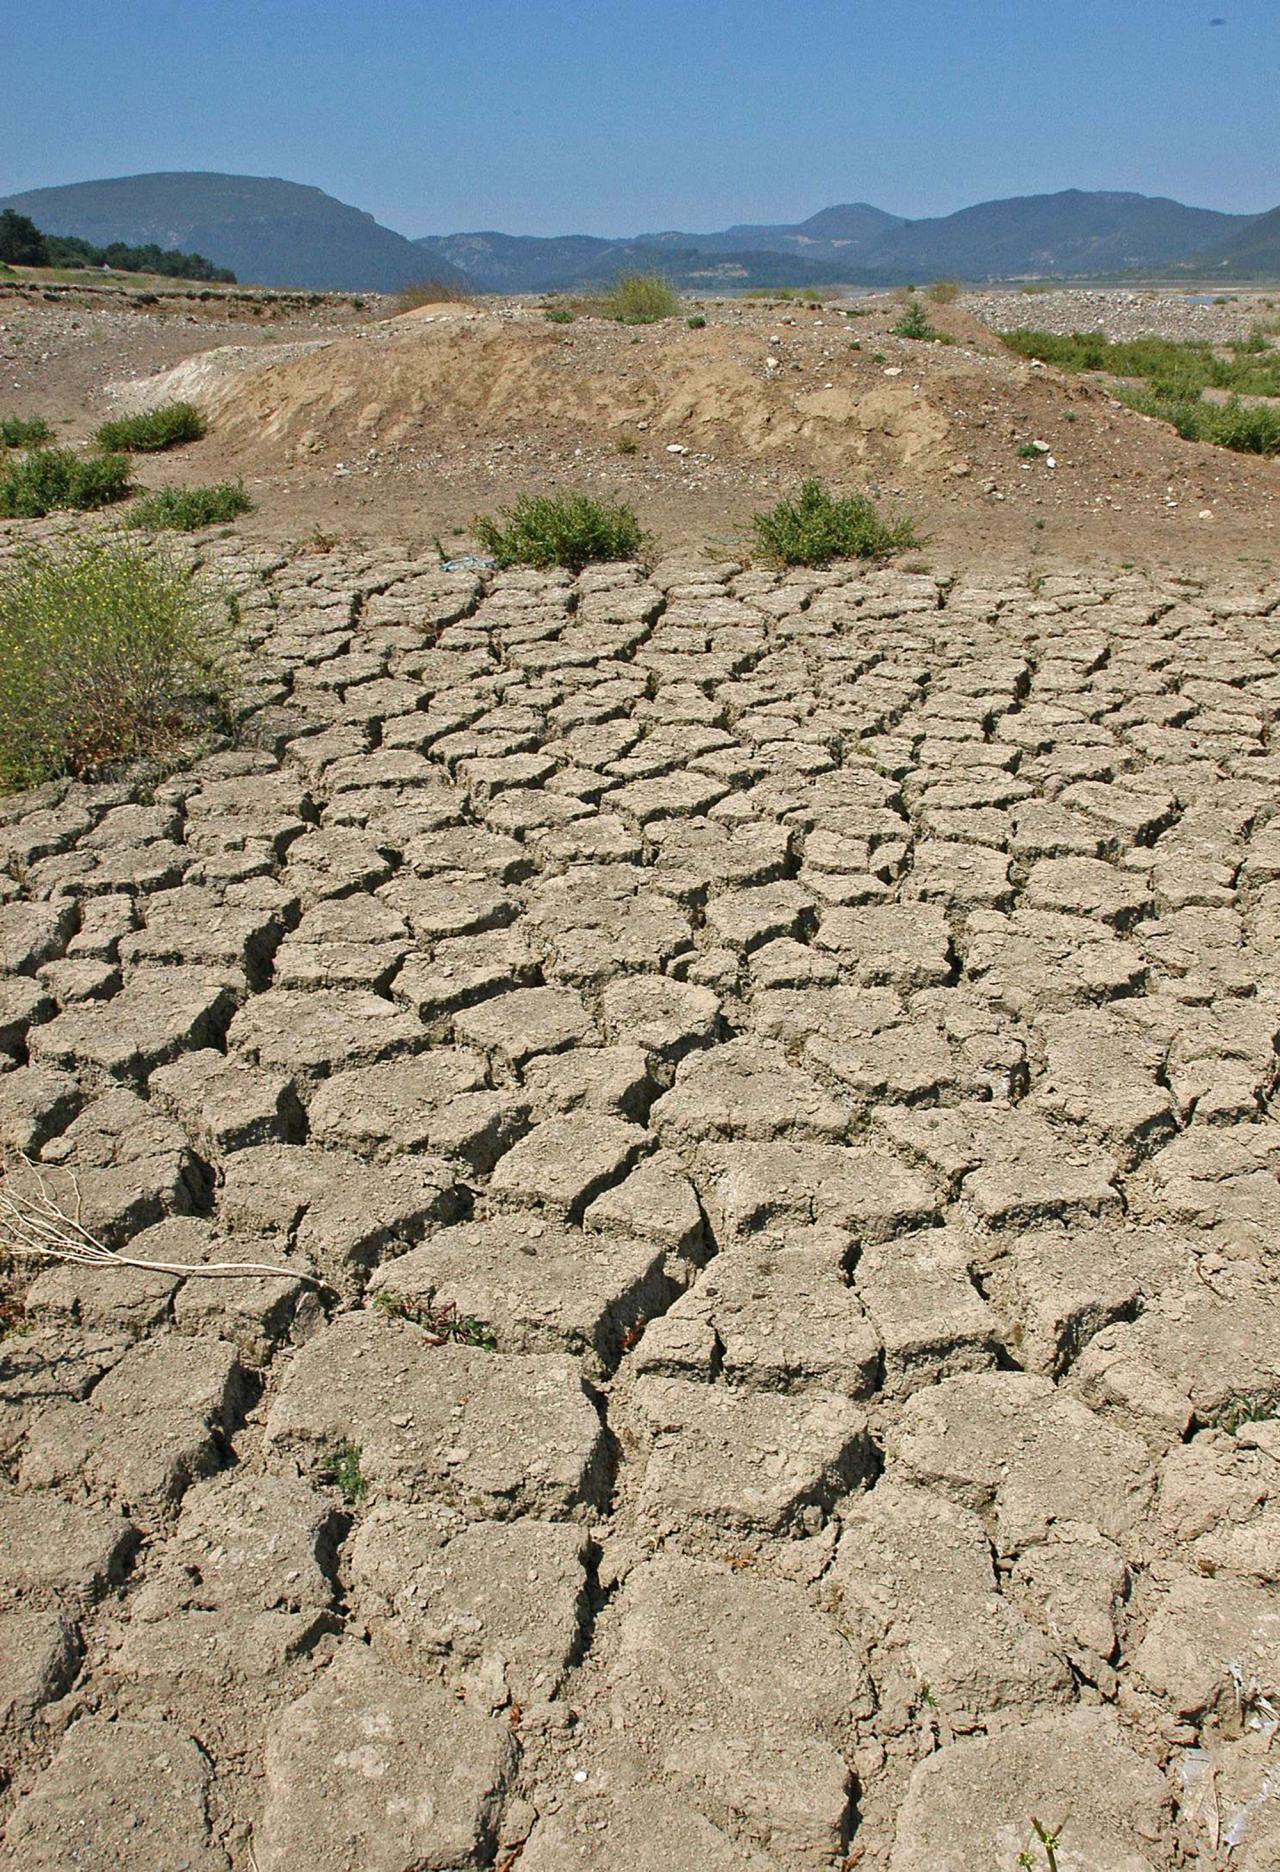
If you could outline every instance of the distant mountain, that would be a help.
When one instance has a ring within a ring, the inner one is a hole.
[[[0,199],[0,211],[7,207],[29,216],[47,233],[78,236],[100,246],[119,241],[199,252],[218,265],[231,268],[242,282],[297,287],[394,291],[419,279],[425,271],[421,251],[405,237],[377,223],[373,217],[314,188],[276,178],[197,172],[153,173],[42,189]],[[442,261],[430,270],[456,283],[463,277]]]
[[[1280,206],[1249,221],[1245,227],[1217,246],[1194,254],[1186,264],[1186,270],[1229,279],[1280,278]]]
[[[436,260],[460,270],[476,290],[484,292],[531,293],[598,289],[626,271],[659,270],[680,288],[706,292],[851,281],[855,276],[847,266],[837,269],[796,259],[784,250],[767,251],[759,241],[755,248],[695,246],[688,243],[700,238],[680,235],[614,240],[584,236],[538,237],[487,232],[422,238],[414,243],[426,258],[419,271],[429,275],[437,270]]]
[[[793,224],[739,224],[717,233],[695,234],[675,231],[635,236],[638,243],[710,253],[759,251],[789,253],[819,263],[859,264],[885,235],[905,223],[902,218],[865,203],[837,205],[820,211],[804,222]],[[826,278],[832,277],[828,265]]]
[[[1071,191],[982,203],[947,216],[906,223],[888,233],[861,261],[894,281],[952,277],[971,280],[1034,275],[1094,275],[1142,267],[1161,268],[1248,228],[1251,217],[1189,207],[1171,200],[1135,194]]]

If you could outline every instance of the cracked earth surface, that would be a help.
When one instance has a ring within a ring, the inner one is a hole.
[[[898,570],[778,576],[700,561],[482,579],[382,553],[221,551],[254,643],[242,740],[153,787],[56,785],[0,811],[0,1142],[31,1157],[108,1243],[153,1261],[268,1260],[294,1272],[229,1280],[48,1268],[26,1287],[24,1328],[0,1342],[0,1694],[5,1862],[26,1872],[419,1872],[486,1865],[528,1872],[1010,1872],[1060,1822],[1062,1872],[1279,1865],[1280,1304],[1274,1091],[1280,991],[1280,591],[1101,575],[946,579]]]

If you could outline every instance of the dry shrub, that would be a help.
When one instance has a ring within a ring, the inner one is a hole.
[[[446,280],[425,279],[407,286],[394,296],[390,302],[386,316],[391,317],[399,316],[433,304],[448,304],[469,305],[473,303],[473,295],[465,284]]]

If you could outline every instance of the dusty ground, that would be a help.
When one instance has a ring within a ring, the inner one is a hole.
[[[1059,1829],[1062,1872],[1262,1872],[1280,1861],[1278,1129],[1272,1115],[1280,1016],[1276,721],[1280,706],[1280,582],[1108,575],[763,574],[693,556],[567,578],[451,574],[385,549],[288,556],[221,545],[255,641],[242,741],[154,788],[58,786],[3,811],[0,1132],[106,1240],[150,1261],[260,1260],[290,1271],[231,1280],[44,1271],[0,1350],[0,1668],[6,1865],[22,1872],[405,1872],[482,1865],[526,1872],[1010,1872],[1048,1864],[1033,1828]]]
[[[744,551],[751,513],[816,471],[840,485],[879,487],[889,505],[916,515],[936,560],[992,567],[1248,568],[1264,577],[1275,562],[1280,466],[1193,444],[1116,404],[1101,381],[1065,378],[1012,357],[973,310],[998,325],[1028,320],[1229,338],[1270,316],[1257,294],[1227,307],[1201,306],[1180,295],[991,295],[930,311],[953,345],[916,344],[891,335],[902,308],[883,298],[811,309],[728,302],[700,304],[708,328],[691,332],[681,321],[632,331],[592,316],[563,327],[547,323],[541,303],[495,300],[388,321],[381,301],[358,313],[346,299],[243,318],[223,299],[139,306],[121,294],[118,311],[0,296],[0,409],[55,417],[69,439],[81,439],[112,409],[192,393],[213,417],[209,438],[189,450],[138,465],[146,486],[243,476],[260,509],[245,536],[296,543],[314,535],[463,550],[471,517],[553,484],[617,491],[635,504],[659,546]],[[1055,466],[1019,459],[1020,445],[1048,441]]]
[[[111,409],[186,387],[211,410],[207,441],[140,467],[148,484],[244,474],[260,512],[190,549],[238,587],[249,638],[240,736],[162,783],[56,787],[0,805],[0,1147],[110,1244],[152,1263],[265,1262],[284,1272],[231,1278],[0,1268],[0,1847],[13,1872],[924,1872],[1047,1872],[1053,1829],[1060,1872],[1271,1872],[1280,1862],[1280,1290],[1277,1285],[1280,591],[1273,534],[1280,467],[1188,446],[1086,384],[1018,363],[975,317],[1233,335],[1257,309],[986,295],[934,315],[956,343],[921,347],[887,335],[898,308],[706,307],[707,330],[548,326],[539,307],[490,304],[387,323],[329,301],[241,315],[232,303],[0,295],[0,413],[46,414],[79,440]],[[559,479],[624,491],[656,534],[655,563],[565,578],[440,569],[473,513]],[[776,576],[728,555],[751,509],[813,468],[919,514],[933,542],[896,569]],[[0,554],[60,527],[0,527]],[[1017,459],[1030,437],[1051,442],[1056,468]]]

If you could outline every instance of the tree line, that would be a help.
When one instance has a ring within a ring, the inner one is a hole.
[[[220,283],[236,284],[236,275],[228,269],[216,267],[201,255],[163,249],[154,243],[136,246],[117,241],[101,247],[79,237],[45,234],[30,218],[8,208],[0,213],[0,264],[76,268],[109,267],[116,270],[148,273],[160,276]]]

